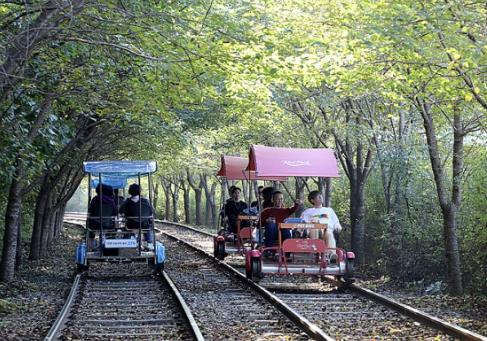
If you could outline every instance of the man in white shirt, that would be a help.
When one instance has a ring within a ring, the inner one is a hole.
[[[333,231],[341,232],[342,227],[336,214],[332,208],[328,207],[323,207],[323,198],[319,191],[311,191],[308,196],[308,201],[314,206],[307,209],[302,213],[301,218],[304,221],[308,223],[316,223],[327,224],[328,226],[326,231],[328,239],[328,248],[333,248],[329,251],[331,262],[336,261],[337,257],[335,249],[336,247],[336,242]],[[311,230],[309,234],[311,238],[318,239],[323,232],[319,230]]]

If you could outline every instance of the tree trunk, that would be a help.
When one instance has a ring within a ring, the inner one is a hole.
[[[154,191],[153,189],[154,194],[153,205],[157,212],[157,208],[159,196],[159,183],[156,182],[154,185]],[[160,218],[156,213],[154,216],[156,219]]]
[[[30,250],[29,256],[29,260],[38,260],[41,256],[41,247],[42,225],[43,219],[47,203],[48,192],[49,194],[48,187],[49,177],[50,176],[46,175],[39,191],[36,202],[36,206],[34,216],[33,233],[32,231]]]
[[[42,217],[41,237],[40,250],[40,257],[42,258],[46,256],[50,238],[50,231],[52,228],[51,224],[53,211],[52,198],[52,193],[49,191],[46,200],[46,204],[44,209],[44,213]]]
[[[211,215],[212,217],[211,210],[211,205],[212,205],[211,201],[209,197],[210,193],[207,182],[207,177],[204,173],[200,175],[200,180],[203,188],[205,192],[205,199],[206,203],[205,208],[205,226],[212,226]]]
[[[58,170],[54,177],[53,172],[45,175],[42,179],[40,188],[37,197],[34,218],[33,230],[31,238],[29,259],[34,260],[40,258],[47,253],[47,249],[60,234],[63,226],[63,221],[64,211],[68,200],[75,192],[83,177],[81,170],[73,172],[70,164],[63,164]],[[74,139],[63,151],[67,154],[71,147],[75,145]],[[46,226],[46,218],[50,222]],[[65,155],[63,152],[59,155]],[[44,235],[47,230],[47,236]],[[63,186],[59,186],[62,182]],[[53,216],[45,216],[51,214]]]
[[[180,181],[181,187],[183,190],[183,201],[185,216],[185,223],[189,225],[193,224],[192,223],[191,214],[190,191],[189,193],[190,187],[187,187],[185,181],[183,177],[181,177]]]
[[[178,180],[175,178],[177,177],[176,175],[173,183],[174,187],[174,191],[172,191],[173,212],[173,222],[179,222],[178,203],[179,197],[179,193]]]
[[[17,246],[16,251],[15,266],[15,270],[19,270],[22,266],[23,261],[22,254],[22,208],[20,208],[17,230]]]
[[[350,184],[351,189],[350,202],[351,235],[351,248],[355,255],[356,264],[365,264],[365,224],[364,226],[365,211],[364,188],[360,181],[352,181],[351,179]]]
[[[59,216],[59,220],[58,225],[59,223],[59,230],[58,228],[59,233],[58,233],[57,237],[61,236],[61,234],[64,224],[64,218],[66,211],[67,207],[67,203],[65,203],[60,211]]]
[[[199,226],[203,225],[202,208],[202,186],[201,179],[198,184],[197,186],[191,174],[189,168],[187,168],[186,171],[187,176],[187,180],[190,186],[193,190],[195,194],[195,217],[196,225]]]
[[[297,198],[301,199],[302,203],[298,209],[295,214],[296,217],[300,217],[302,212],[304,211],[305,195],[304,193],[305,183],[304,179],[299,177],[298,179],[297,177],[295,182],[296,184],[295,188],[296,192],[295,194],[296,198]]]
[[[0,266],[0,281],[7,282],[11,282],[14,277],[16,256],[18,240],[19,223],[21,211],[22,194],[22,183],[16,179],[23,179],[23,174],[21,170],[21,162],[19,158],[16,163],[17,167],[10,187],[6,211],[5,224],[5,229],[3,241],[3,251]]]
[[[211,186],[211,190],[208,186],[207,175],[203,173],[200,177],[202,185],[205,191],[206,201],[206,225],[212,227],[216,230],[218,229],[218,210],[215,201],[215,194],[217,185],[214,181]]]
[[[457,110],[455,110],[454,119],[454,130],[453,163],[452,188],[451,201],[449,200],[446,188],[443,169],[439,152],[433,116],[429,106],[425,101],[419,98],[415,98],[415,103],[422,116],[428,144],[428,149],[441,209],[443,217],[445,258],[447,269],[447,280],[450,294],[458,296],[463,294],[463,288],[461,276],[459,251],[456,230],[458,222],[457,212],[461,201],[461,176],[463,169],[463,131],[461,117]]]
[[[213,182],[211,186],[210,194],[209,192],[211,210],[212,222],[211,226],[216,230],[218,230],[218,220],[219,212],[217,206],[215,202],[215,194],[217,186],[217,182]]]
[[[350,219],[351,241],[351,249],[355,254],[355,260],[358,265],[365,264],[365,227],[364,223],[365,213],[365,202],[364,197],[365,183],[370,174],[371,151],[367,151],[367,156],[363,159],[362,150],[362,145],[358,144],[353,151],[349,143],[343,144],[337,139],[337,147],[340,152],[340,160],[349,180],[350,192]]]
[[[319,182],[319,184],[323,183],[324,187],[324,191],[322,186],[318,186],[320,187],[320,191],[323,195],[324,201],[324,206],[327,207],[331,207],[332,187],[332,183],[331,178],[321,178]]]
[[[15,268],[15,256],[17,248],[18,227],[21,210],[21,205],[23,198],[23,191],[24,165],[22,157],[22,150],[19,150],[15,159],[14,164],[15,171],[13,172],[12,181],[10,187],[6,211],[4,241],[2,259],[0,265],[0,281],[4,281],[9,282],[13,280]],[[48,96],[27,135],[27,142],[33,143],[54,100],[54,96]]]
[[[210,201],[208,197],[204,197],[206,198],[206,203],[205,208],[206,206],[205,213],[205,226],[207,226],[211,227],[212,225],[212,221],[211,200]]]
[[[196,218],[195,223],[198,227],[199,226],[203,225],[203,220],[202,211],[203,213],[202,206],[202,189],[200,188],[196,188],[195,190],[194,188],[195,196],[195,211]]]
[[[166,183],[166,179],[162,177],[161,178],[161,185],[163,189],[165,196],[165,215],[164,219],[168,221],[170,220],[171,199],[170,191],[169,188],[170,184]]]
[[[406,121],[404,111],[400,110],[394,114],[399,115],[399,123],[397,126],[397,134],[394,135],[396,146],[393,157],[396,166],[391,169],[391,160],[387,159],[382,141],[376,133],[373,133],[373,139],[377,152],[377,157],[380,167],[382,184],[387,216],[390,223],[389,230],[390,245],[387,251],[387,265],[391,273],[401,276],[405,268],[401,262],[400,251],[402,248],[403,235],[402,210],[405,199],[405,195],[404,190],[407,186],[407,178],[408,167],[406,162],[407,156],[404,150],[405,141]]]

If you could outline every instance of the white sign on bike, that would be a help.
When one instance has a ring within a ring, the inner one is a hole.
[[[108,239],[106,240],[105,241],[105,248],[133,248],[137,247],[137,240],[135,239]]]

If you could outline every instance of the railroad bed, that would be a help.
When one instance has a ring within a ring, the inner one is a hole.
[[[487,340],[484,336],[453,326],[438,318],[427,316],[428,320],[412,319],[404,316],[415,310],[406,306],[400,306],[401,314],[392,309],[388,298],[370,293],[352,284],[348,289],[324,277],[314,276],[288,276],[266,275],[258,285],[247,280],[244,275],[244,261],[241,255],[230,255],[223,261],[219,261],[213,257],[213,242],[211,234],[201,232],[179,224],[159,222],[158,226],[163,233],[158,237],[166,248],[165,272],[170,275],[193,314],[195,322],[200,328],[202,336],[205,340],[409,340]],[[450,335],[440,330],[446,330]],[[124,264],[112,265],[116,267]],[[186,245],[188,241],[192,246]]]
[[[309,340],[310,338],[294,325],[281,313],[246,285],[226,271],[215,267],[215,262],[211,259],[173,239],[165,238],[161,240],[166,248],[166,258],[165,270],[170,276],[193,312],[194,317],[200,328],[205,340]]]
[[[90,270],[79,276],[64,310],[64,316],[60,316],[51,333],[46,340],[190,340],[195,339],[195,332],[191,327],[192,316],[188,316],[178,301],[171,287],[171,282],[162,276],[153,276],[147,267],[135,264],[123,264],[95,263],[90,265]]]
[[[275,294],[275,300],[279,300],[289,309],[315,325],[332,339],[341,340],[462,340],[487,340],[487,338],[451,324],[436,317],[425,314],[405,305],[398,304],[398,308],[402,313],[388,308],[396,302],[388,298],[363,289],[355,285],[351,285],[348,289],[336,285],[337,283],[318,276],[290,276],[266,275],[259,283],[260,287]],[[167,223],[162,228],[163,232],[172,235],[189,242],[209,254],[213,252],[213,244],[211,240],[211,235],[189,229],[184,226]],[[243,256],[237,255],[228,255],[224,262],[244,274],[244,263]],[[416,319],[405,317],[413,315]]]

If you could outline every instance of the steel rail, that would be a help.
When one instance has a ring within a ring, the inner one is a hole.
[[[198,234],[204,235],[208,237],[212,237],[215,233],[212,233],[204,231],[198,229],[181,223],[173,222],[165,220],[158,219],[154,219],[155,223],[158,223],[168,225],[173,225],[185,228]]]
[[[233,275],[239,280],[245,283],[265,299],[310,337],[314,340],[319,341],[333,341],[336,340],[327,334],[315,324],[311,322],[293,309],[276,296],[263,287],[248,279],[240,272],[226,263],[215,258],[209,253],[177,237],[165,232],[161,232],[166,236],[186,245],[194,249],[200,253],[208,257],[228,272]]]
[[[354,284],[351,284],[346,287],[352,291],[370,299],[395,311],[420,323],[442,331],[450,335],[465,341],[487,341],[487,337],[481,335],[473,332],[434,316],[396,301],[380,294]]]
[[[76,296],[79,287],[80,279],[82,274],[77,274],[72,286],[70,293],[61,311],[45,339],[43,340],[48,341],[55,340],[60,337],[60,333],[65,324],[66,321],[72,309],[72,304]]]
[[[487,337],[476,333],[444,320],[426,313],[420,310],[398,302],[392,299],[359,286],[355,284],[347,284],[342,281],[339,281],[329,276],[324,276],[328,281],[341,288],[347,288],[356,293],[374,301],[422,324],[444,332],[461,340],[470,341],[487,341]],[[243,274],[239,273],[239,278],[246,281],[250,282],[252,287],[257,284],[247,279]],[[181,226],[187,228],[187,225],[169,222],[160,222],[163,223]],[[216,259],[214,260],[231,269],[230,265]],[[254,289],[258,291],[260,289],[256,288]],[[214,258],[211,254],[210,257]],[[206,252],[202,251],[208,255]]]
[[[191,310],[186,303],[184,299],[175,285],[169,276],[164,270],[161,273],[164,279],[169,286],[173,294],[176,298],[186,317],[191,328],[192,333],[196,340],[201,341],[205,340],[191,312]]]
[[[259,293],[263,297],[277,309],[292,321],[296,325],[300,327],[304,332],[314,340],[325,341],[332,341],[336,340],[326,333],[315,324],[311,322],[288,305],[283,301],[263,287],[256,283],[248,279],[241,273],[229,265],[220,261],[219,261],[223,267],[226,267],[228,271],[230,271],[238,277],[238,279],[246,283],[255,291]]]
[[[58,340],[62,335],[62,331],[65,326],[67,321],[69,321],[74,302],[78,293],[78,290],[82,274],[78,274],[75,279],[72,286],[71,291],[58,317],[54,323],[44,341]],[[177,300],[178,304],[183,311],[185,317],[190,327],[190,331],[196,341],[203,341],[205,340],[191,312],[184,299],[169,276],[163,270],[161,280],[164,280],[170,289],[172,294]]]
[[[487,337],[478,334],[434,316],[396,301],[380,294],[354,284],[346,284],[328,276],[324,276],[327,280],[342,288],[346,288],[360,295],[370,299],[422,324],[444,332],[447,334],[466,341],[487,341]],[[312,325],[308,320],[296,313],[288,313],[288,309],[293,310],[278,298],[271,294],[268,290],[249,280],[241,273],[222,261],[215,258],[207,252],[202,250],[195,246],[169,234],[165,233],[167,235],[194,248],[236,275],[238,279],[246,283],[265,298],[293,322],[297,319],[296,324],[300,326],[309,336],[316,340],[334,340],[315,325],[312,327],[304,327],[306,321]],[[186,225],[177,223],[158,220],[157,223],[170,224],[192,229]],[[320,330],[324,335],[318,336]],[[193,228],[197,232],[201,232]],[[208,234],[203,232],[202,234]]]

